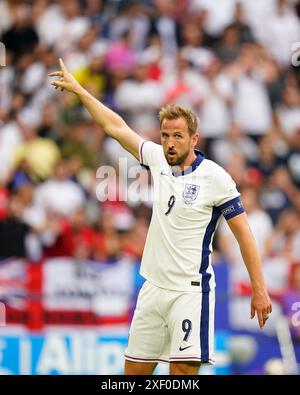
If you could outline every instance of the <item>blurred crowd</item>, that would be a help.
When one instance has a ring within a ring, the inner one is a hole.
[[[77,259],[109,260],[128,253],[135,261],[141,258],[151,213],[151,201],[121,200],[99,202],[95,193],[98,181],[95,173],[100,166],[111,165],[116,169],[117,188],[123,189],[118,158],[128,158],[128,168],[139,164],[97,126],[74,95],[54,89],[50,84],[48,73],[58,69],[58,58],[62,57],[78,81],[96,97],[121,115],[135,131],[145,138],[160,142],[157,112],[165,103],[176,102],[192,108],[199,115],[201,136],[199,146],[206,156],[220,164],[232,175],[242,195],[252,229],[262,255],[269,291],[286,312],[291,312],[291,301],[300,301],[300,71],[298,55],[300,51],[300,5],[298,0],[217,0],[40,0],[34,1],[0,0],[0,41],[6,46],[6,66],[0,68],[0,258],[24,257],[37,262],[48,256],[71,256]],[[222,255],[230,264],[233,295],[249,295],[249,285],[238,249],[224,222],[217,235],[215,261]],[[141,179],[146,188],[151,184],[146,170]]]

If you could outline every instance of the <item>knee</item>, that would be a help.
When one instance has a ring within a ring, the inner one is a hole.
[[[124,375],[152,375],[153,372],[157,364],[155,363],[154,363],[133,362],[126,360],[125,363]]]
[[[188,362],[172,362],[170,365],[170,374],[173,375],[197,375],[200,367],[200,363],[198,362],[192,362],[186,361]]]

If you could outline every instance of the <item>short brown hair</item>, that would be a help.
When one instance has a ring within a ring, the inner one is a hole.
[[[170,120],[177,119],[181,117],[185,119],[187,123],[190,136],[197,132],[198,124],[198,119],[195,113],[189,109],[182,106],[178,104],[169,104],[161,109],[159,113],[160,127],[161,127],[163,120],[166,119]]]

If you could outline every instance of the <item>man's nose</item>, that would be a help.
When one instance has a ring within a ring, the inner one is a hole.
[[[174,146],[174,141],[170,138],[169,138],[168,142],[167,146],[168,144],[168,148],[173,148]]]

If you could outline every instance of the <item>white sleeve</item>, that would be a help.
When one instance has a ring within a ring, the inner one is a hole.
[[[139,153],[140,161],[141,165],[147,168],[151,168],[152,166],[156,166],[161,164],[163,160],[164,156],[162,146],[146,140],[143,140],[140,145],[139,149]]]
[[[218,166],[216,169],[213,179],[212,190],[213,201],[213,205],[217,207],[221,206],[228,201],[229,201],[241,195],[237,190],[236,185],[232,178],[222,167]]]
[[[235,183],[231,177],[225,170],[218,166],[215,173],[213,183],[213,195],[214,199],[213,206],[217,207],[227,221],[232,218],[243,213],[244,211],[243,205],[240,199],[240,195],[236,187]]]

